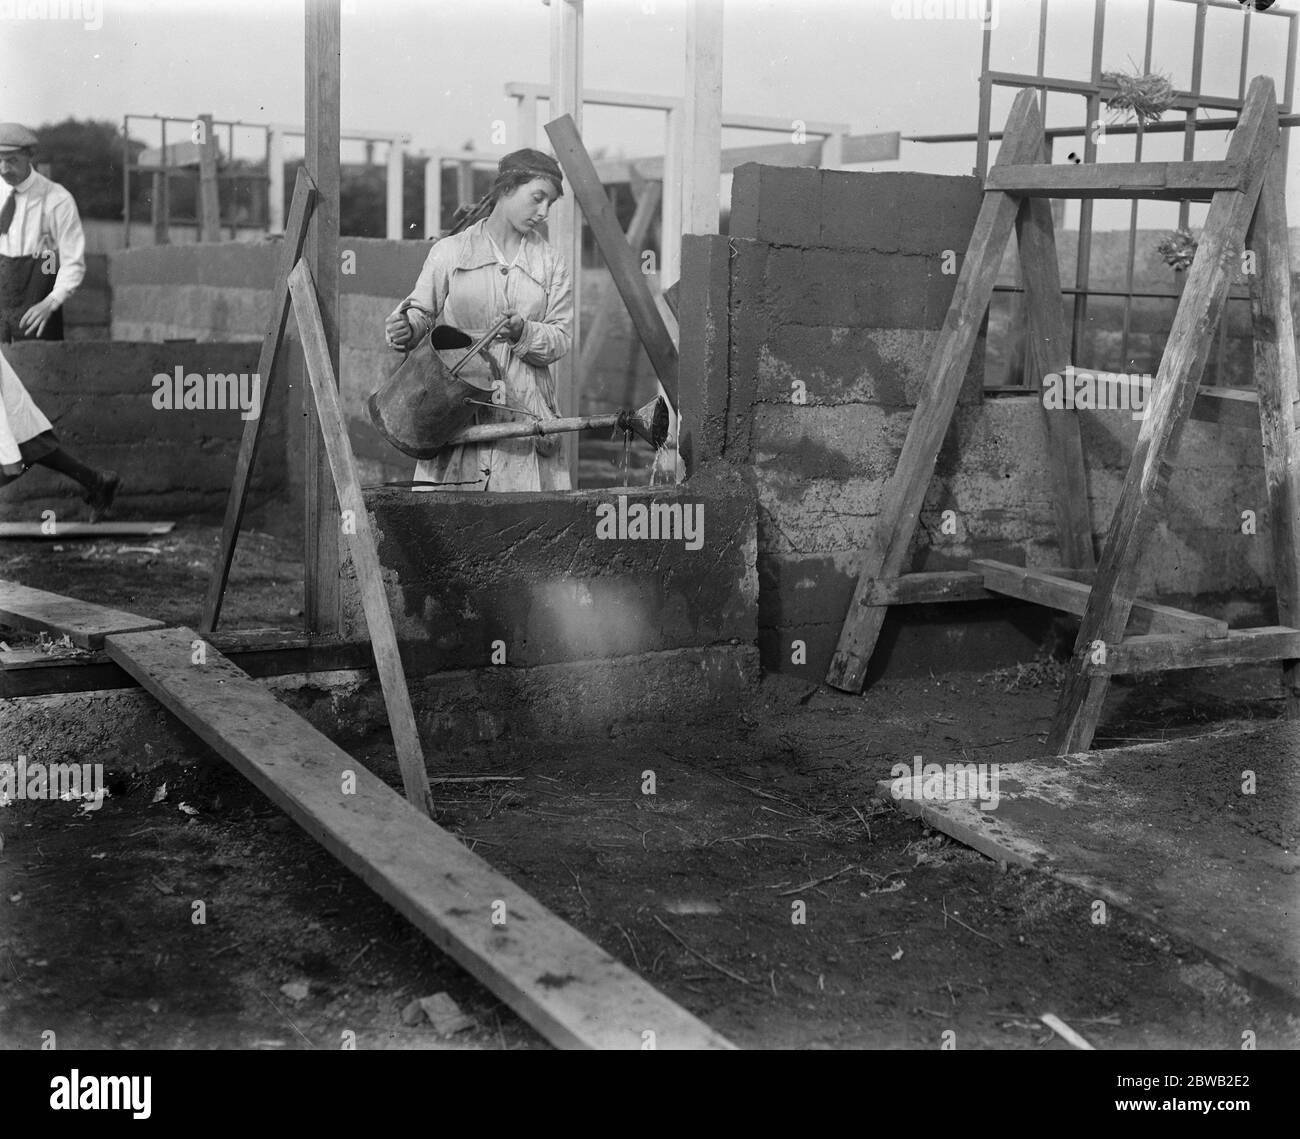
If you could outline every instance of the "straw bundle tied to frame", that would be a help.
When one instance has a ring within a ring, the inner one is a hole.
[[[1116,93],[1106,99],[1107,110],[1114,112],[1122,112],[1125,118],[1134,117],[1140,125],[1158,120],[1175,102],[1176,92],[1168,76],[1155,73],[1142,75],[1113,71],[1104,71],[1101,77],[1104,84],[1112,84],[1117,88]]]
[[[1183,271],[1191,266],[1199,243],[1188,229],[1180,228],[1156,244],[1156,251],[1166,263],[1177,271]]]

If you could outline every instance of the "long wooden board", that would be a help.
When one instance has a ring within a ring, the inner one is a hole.
[[[675,407],[678,401],[678,353],[641,270],[639,258],[631,249],[572,117],[565,115],[544,125],[564,173],[610,271],[612,278],[667,397]]]
[[[168,709],[430,939],[558,1047],[641,1049],[652,1031],[656,1048],[731,1048],[723,1037],[676,1005],[469,850],[454,837],[411,808],[394,791],[210,647],[203,665],[192,664],[194,632],[182,628],[109,637],[105,645],[110,655]],[[356,789],[345,790],[349,775]]]
[[[826,677],[826,684],[851,693],[860,691],[886,615],[887,608],[867,601],[875,580],[899,578],[943,440],[946,435],[981,324],[985,316],[1020,202],[1002,193],[986,193],[959,274],[942,333],[928,367],[920,399],[915,410],[893,476],[883,494],[881,512],[860,562],[862,569]],[[1042,125],[1034,92],[1026,90],[1016,94],[997,162],[1029,162],[1037,157],[1042,143]]]
[[[1269,816],[1266,801],[1293,803],[1300,792],[1300,775],[1293,759],[1300,748],[1300,726],[1288,721],[1247,733],[1226,734],[1024,762],[998,764],[996,808],[982,809],[978,799],[893,799],[890,780],[877,784],[878,796],[995,860],[1048,874],[1189,941],[1249,987],[1300,1002],[1300,910],[1297,906],[1297,857],[1285,848],[1295,815]],[[1242,769],[1254,769],[1267,795],[1239,796]],[[1199,819],[1191,826],[1188,815],[1198,808]],[[1281,830],[1278,843],[1263,836]],[[1235,800],[1225,810],[1222,796]]]
[[[1061,164],[1028,164],[991,167],[985,183],[986,190],[997,190],[1018,196],[1053,198],[1141,198],[1176,200],[1208,200],[1216,192],[1242,190],[1247,175],[1239,164],[1228,161],[1203,161],[1199,162],[1152,162]]]
[[[421,743],[410,700],[369,517],[349,439],[311,272],[305,261],[300,261],[289,275],[289,285],[322,440],[341,513],[332,521],[331,532],[346,535],[356,570],[356,577],[407,798],[420,812],[428,812],[430,791]],[[345,525],[343,511],[351,515]]]
[[[1099,719],[1108,683],[1106,675],[1088,675],[1086,664],[1092,645],[1120,642],[1129,618],[1142,547],[1153,531],[1166,493],[1169,475],[1209,354],[1269,160],[1278,142],[1277,113],[1272,81],[1265,76],[1253,79],[1228,151],[1228,160],[1242,167],[1244,192],[1223,189],[1214,195],[1191,270],[1174,319],[1120,498],[1116,505],[1048,743],[1049,750],[1059,755],[1088,749]]]
[[[44,631],[56,636],[67,635],[73,644],[83,649],[99,649],[107,634],[163,628],[163,622],[127,612],[32,588],[0,579],[0,623],[25,630]]]
[[[1152,634],[1127,637],[1116,644],[1106,643],[1104,658],[1098,650],[1085,659],[1085,673],[1091,677],[1279,661],[1300,657],[1300,630],[1282,625],[1229,631],[1226,637],[1215,639],[1184,635]]]
[[[257,373],[262,379],[261,410],[267,407],[275,378],[274,364],[279,353],[289,313],[288,276],[300,257],[316,195],[315,187],[305,170],[299,168],[275,282],[272,288],[270,315],[259,356]],[[200,620],[200,630],[210,633],[217,625],[244,511],[264,418],[261,413],[245,422],[225,513],[218,556],[210,577]]]
[[[969,565],[982,573],[985,587],[998,593],[1037,603],[1080,616],[1086,611],[1091,588],[1088,584],[1053,576],[1050,572],[1011,565],[993,560],[975,559]],[[1226,621],[1147,601],[1134,600],[1133,613],[1146,621],[1146,632],[1188,635],[1214,639],[1227,637],[1229,630]]]
[[[1261,437],[1269,505],[1269,522],[1279,623],[1300,627],[1300,440],[1290,411],[1300,394],[1291,291],[1291,271],[1286,213],[1283,150],[1274,150],[1260,193],[1256,214],[1247,241],[1257,256],[1257,272],[1251,276],[1254,372],[1258,391]],[[1300,659],[1291,658],[1282,664],[1282,682],[1286,715],[1300,718]]]

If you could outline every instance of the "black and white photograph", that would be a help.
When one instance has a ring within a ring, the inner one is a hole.
[[[1300,0],[0,0],[0,1051],[40,1057],[20,1086],[42,1118],[165,1120],[164,1102],[201,1066],[268,1079],[253,1053],[384,1052],[399,1083],[424,1080],[409,1053],[590,1050],[892,1053],[878,1088],[941,1116],[956,1106],[916,1096],[921,1052],[1005,1054],[971,1072],[1042,1071],[1087,1081],[1095,1118],[1249,1114],[1259,1054],[1300,1048],[1300,165],[1293,154]],[[809,1062],[770,1095],[815,1094],[820,1068]],[[1037,1091],[1051,1116],[1072,1106],[1056,1084]],[[337,1070],[296,1056],[295,1081]]]

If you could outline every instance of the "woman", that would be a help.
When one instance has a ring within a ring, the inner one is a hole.
[[[35,404],[4,354],[0,351],[0,487],[18,479],[31,465],[40,464],[63,474],[83,485],[83,499],[91,506],[91,522],[100,520],[111,506],[119,481],[115,472],[88,467],[61,447],[50,422]]]
[[[554,379],[549,366],[570,351],[572,331],[572,284],[570,271],[539,230],[562,191],[562,174],[555,160],[537,150],[523,149],[504,156],[490,192],[472,208],[461,213],[449,236],[435,243],[411,293],[386,320],[387,343],[395,349],[409,350],[437,324],[451,325],[477,338],[504,315],[510,320],[487,349],[500,369],[504,388],[492,401],[500,406],[479,408],[477,423],[515,422],[533,415],[545,421],[558,418]],[[501,440],[453,447],[417,464],[415,479],[440,484],[427,489],[511,491],[564,490],[571,488],[558,436]]]

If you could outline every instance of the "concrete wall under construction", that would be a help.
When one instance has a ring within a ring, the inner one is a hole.
[[[859,173],[747,165],[735,171],[730,237],[687,237],[683,250],[682,371],[699,374],[681,393],[688,448],[696,468],[723,461],[754,482],[758,504],[759,640],[764,668],[823,678],[848,607],[861,549],[872,541],[888,480],[895,467],[980,205],[981,187],[976,178],[903,173]],[[1041,406],[1035,395],[991,399],[982,393],[982,344],[977,346],[906,563],[905,572],[960,569],[974,556],[1032,566],[1059,565]],[[1272,622],[1271,554],[1258,432],[1192,421],[1186,429],[1161,525],[1142,561],[1140,592],[1246,625]],[[1001,664],[1045,635],[1044,610],[1008,602],[893,608],[872,671]],[[1099,547],[1128,468],[1139,425],[1129,411],[1081,411],[1093,531]],[[1258,533],[1243,533],[1244,510],[1255,511]]]
[[[202,376],[205,406],[209,375],[223,377],[213,392],[229,404],[227,376],[236,376],[239,391],[251,395],[258,362],[258,345],[246,343],[129,343],[94,341],[19,342],[5,346],[4,353],[68,450],[90,464],[116,469],[123,480],[113,515],[119,519],[146,518],[220,517],[225,507],[244,421],[240,407],[185,406],[183,385],[180,406],[174,406],[174,377]],[[43,510],[53,510],[57,519],[74,521],[86,518],[78,484],[39,465],[0,491],[0,517],[10,521],[41,521]],[[288,481],[284,400],[272,399],[265,409],[262,442],[250,489],[249,521],[282,496]],[[172,378],[173,388],[166,393],[152,382],[158,374]]]

